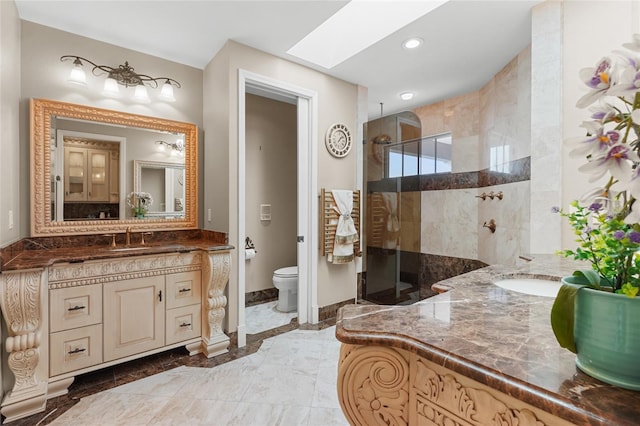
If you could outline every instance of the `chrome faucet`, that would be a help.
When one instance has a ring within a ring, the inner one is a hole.
[[[130,246],[131,228],[128,226],[126,229],[125,240],[125,244],[126,246]]]

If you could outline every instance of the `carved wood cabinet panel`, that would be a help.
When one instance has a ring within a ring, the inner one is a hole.
[[[363,346],[342,344],[338,375],[338,395],[343,412],[352,425],[371,426],[375,425],[476,426],[567,426],[571,424],[548,413],[431,362],[413,353],[400,349],[378,346]]]

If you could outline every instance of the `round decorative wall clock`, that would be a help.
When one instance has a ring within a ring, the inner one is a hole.
[[[327,149],[334,157],[341,158],[346,156],[350,151],[352,144],[352,138],[349,130],[347,126],[342,124],[333,124],[328,130],[326,134],[325,141]]]

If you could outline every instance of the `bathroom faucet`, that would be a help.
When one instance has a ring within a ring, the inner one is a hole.
[[[125,240],[125,245],[128,246],[130,245],[130,243],[131,229],[129,225],[126,229]]]

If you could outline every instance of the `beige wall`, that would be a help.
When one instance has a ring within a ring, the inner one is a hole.
[[[23,21],[21,38],[22,48],[20,102],[20,145],[29,147],[29,98],[41,98],[62,101],[192,123],[202,128],[202,70],[180,64],[51,28],[29,22]],[[112,66],[123,64],[125,60],[139,72],[155,76],[169,76],[180,82],[182,87],[174,91],[177,102],[171,103],[152,100],[155,92],[148,90],[152,101],[147,104],[138,104],[130,101],[128,95],[117,99],[106,98],[101,94],[104,78],[92,76],[90,64],[85,64],[84,69],[87,76],[87,88],[71,85],[67,83],[71,62],[60,62],[60,57],[67,54],[83,56],[97,63]],[[25,186],[21,203],[27,213],[22,218],[26,226],[23,237],[28,236],[29,188]],[[28,152],[21,164],[20,176],[22,181],[28,182],[29,172]],[[202,223],[202,208],[200,207],[199,218]],[[202,189],[202,178],[198,185]]]
[[[0,149],[2,153],[0,157],[1,182],[0,187],[0,247],[10,244],[27,235],[29,224],[28,218],[29,214],[28,197],[19,196],[28,192],[28,165],[25,160],[28,156],[28,144],[20,143],[18,109],[21,77],[20,72],[20,37],[21,25],[14,1],[0,1]],[[13,227],[9,230],[9,211],[13,212]]]
[[[258,252],[254,259],[244,261],[246,268],[246,279],[245,292],[249,292],[273,288],[272,277],[275,270],[284,267],[297,265],[296,240],[297,206],[297,109],[294,105],[248,94],[246,98],[246,167],[246,210],[245,219],[246,235],[252,239]],[[260,204],[270,204],[272,217],[269,221],[260,221]]]
[[[630,42],[633,33],[640,33],[640,2],[636,1],[618,1],[564,2],[562,14],[562,84],[563,88],[562,111],[562,139],[584,136],[584,129],[580,127],[581,122],[589,118],[589,110],[575,108],[576,101],[585,93],[585,87],[579,77],[579,70],[586,67],[593,67],[602,57],[610,55],[612,51],[621,48],[622,44]],[[563,145],[562,168],[562,195],[561,200],[562,206],[568,206],[571,201],[577,199],[586,192],[596,187],[599,182],[589,183],[587,174],[577,172],[577,168],[585,162],[581,159],[569,158],[568,153],[569,149]],[[562,241],[561,246],[565,248],[575,244],[575,236],[567,223],[562,221]],[[607,26],[607,31],[593,31],[594,28],[602,27],[603,24]]]
[[[492,163],[490,159],[492,149],[500,149],[507,153],[510,161],[529,157],[530,137],[530,119],[531,53],[528,47],[496,74],[481,90],[434,104],[420,107],[414,111],[421,119],[423,136],[433,135],[446,132],[452,132],[452,172],[457,173],[478,171],[501,165]],[[513,264],[521,253],[529,253],[529,182],[521,182],[510,184],[469,189],[421,191],[421,252],[431,254],[480,260],[489,264],[500,263]],[[501,191],[505,194],[503,201],[476,198],[481,192]],[[497,229],[494,234],[482,225],[492,219],[496,221]]]
[[[237,144],[238,139],[237,96],[238,70],[242,69],[318,93],[317,165],[318,171],[318,190],[323,187],[330,189],[356,189],[356,148],[347,157],[340,159],[333,158],[324,147],[324,134],[333,123],[345,123],[356,135],[358,95],[357,86],[231,41],[229,41],[205,69],[204,109],[208,112],[216,110],[217,114],[206,114],[204,126],[206,135],[217,135],[208,139],[205,148],[206,162],[209,158],[207,151],[222,155],[228,154],[228,169],[205,166],[205,184],[207,188],[204,198],[205,211],[222,203],[228,203],[228,225],[224,230],[229,232],[231,244],[239,248],[244,242],[234,241],[237,237],[238,195]],[[318,251],[316,258],[317,274],[317,305],[314,309],[356,297],[356,273],[355,264],[337,265],[328,264]],[[234,310],[238,303],[237,285],[237,272],[233,267],[229,285],[229,331],[235,331],[237,314]],[[228,85],[214,84],[218,78],[228,79]],[[223,112],[211,104],[220,102],[224,108]],[[239,262],[237,250],[233,255],[233,262]],[[228,182],[228,186],[224,188],[222,182]],[[225,224],[215,222],[220,228]],[[309,194],[315,198],[319,194]]]

